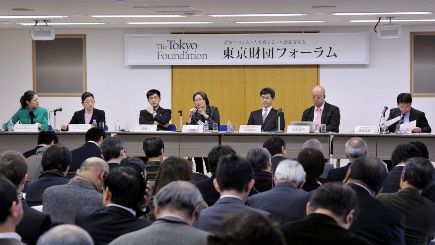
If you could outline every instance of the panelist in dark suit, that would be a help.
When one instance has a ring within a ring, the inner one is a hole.
[[[263,88],[260,92],[260,100],[262,107],[262,109],[251,112],[248,120],[247,125],[261,125],[261,131],[266,132],[277,131],[278,127],[278,111],[272,107],[275,96],[275,92],[272,88],[266,87],[268,88]],[[280,111],[280,130],[284,130],[285,126],[285,122],[284,113]]]
[[[89,92],[86,92],[82,94],[81,98],[84,109],[75,112],[72,118],[69,123],[70,124],[92,124],[94,119],[97,124],[97,125],[101,122],[105,123],[105,111],[94,108],[95,104],[95,100],[93,94]],[[68,128],[68,124],[63,124],[62,126],[62,130],[67,130]]]
[[[160,95],[161,95],[160,91],[155,89],[151,89],[146,94],[149,104],[145,110],[140,110],[139,124],[156,124],[159,131],[160,130],[165,130],[168,128],[171,117],[171,110],[162,108],[159,104],[161,99]]]
[[[204,91],[200,91],[193,94],[194,107],[190,109],[189,117],[187,123],[193,125],[204,123],[207,121],[209,129],[212,129],[214,123],[220,124],[220,115],[217,107],[211,106],[209,104],[209,100],[207,95]],[[203,167],[202,162],[203,164],[202,158],[195,157],[194,159],[196,166],[196,172],[203,173]],[[203,158],[208,172],[209,170],[208,162],[207,158]]]
[[[334,132],[339,133],[340,117],[340,112],[338,107],[328,103],[325,100],[326,96],[325,95],[325,89],[320,85],[314,87],[312,91],[312,100],[314,105],[305,110],[302,115],[301,121],[311,121],[315,123],[319,128],[321,124],[326,124],[326,132]]]
[[[431,128],[425,116],[425,113],[411,107],[412,101],[412,96],[408,93],[402,93],[397,96],[397,102],[398,108],[391,109],[389,115],[388,120],[393,119],[400,116],[400,120],[397,122],[389,126],[388,129],[389,132],[397,132],[400,126],[400,124],[412,122],[412,121],[416,120],[416,127],[411,131],[414,133],[431,133]]]

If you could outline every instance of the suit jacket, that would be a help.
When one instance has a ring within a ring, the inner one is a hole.
[[[268,218],[270,214],[267,212],[249,207],[245,205],[243,201],[237,198],[231,197],[225,197],[219,199],[214,205],[201,211],[198,218],[194,224],[194,227],[198,228],[205,231],[216,234],[218,233],[218,227],[221,221],[230,216],[237,213],[250,210],[260,212]]]
[[[261,131],[266,132],[268,132],[277,131],[278,127],[277,118],[278,118],[277,114],[278,112],[276,109],[272,108],[268,114],[264,122],[262,117],[263,109],[258,110],[254,111],[251,112],[248,120],[247,125],[261,125]],[[280,130],[284,131],[285,125],[285,119],[284,112],[281,112],[280,119]]]
[[[10,238],[0,238],[0,244],[5,245],[26,245],[26,244],[18,240]]]
[[[348,170],[351,164],[351,162],[350,161],[347,165],[339,168],[331,169],[328,173],[326,180],[326,182],[342,182],[346,176]]]
[[[48,129],[48,110],[44,108],[39,106],[33,110],[34,115],[35,115],[33,119],[33,123],[40,123],[41,125],[41,130],[47,131]],[[21,108],[13,115],[11,119],[13,124],[17,123],[19,121],[23,124],[31,124],[31,119],[29,111],[27,108]]]
[[[273,176],[271,172],[265,171],[262,171],[255,173],[253,179],[255,180],[254,189],[259,193],[264,192],[270,190],[273,186]]]
[[[60,172],[56,170],[49,170],[42,173],[38,179],[33,181],[29,182],[26,187],[26,201],[29,206],[36,206],[42,204],[42,196],[44,191],[48,188],[52,186],[59,185],[63,185],[68,183],[68,179]]]
[[[206,109],[206,113],[209,117],[207,120],[209,127],[209,129],[213,129],[212,128],[213,123],[217,123],[220,124],[220,115],[217,107],[211,106],[207,106]],[[191,120],[190,124],[193,125],[199,124],[197,123],[200,121],[205,122],[205,117],[203,116],[199,113],[195,113],[191,116]]]
[[[338,107],[333,105],[326,102],[324,104],[324,108],[322,112],[321,122],[322,124],[326,124],[326,128],[327,132],[334,132],[338,133],[339,131],[340,119],[340,112]],[[314,117],[315,106],[311,106],[311,107],[305,110],[302,115],[301,121],[313,121]]]
[[[36,154],[37,150],[41,148],[42,147],[44,147],[44,145],[39,145],[34,148],[23,153],[23,155],[25,158],[29,158],[31,156]]]
[[[334,219],[326,215],[317,213],[312,213],[302,220],[294,223],[287,224],[282,227],[283,234],[287,244],[298,245],[309,245],[313,244],[332,245],[366,245],[371,243],[366,240],[339,226]]]
[[[45,146],[38,149],[35,155],[32,155],[26,159],[27,167],[28,180],[31,181],[35,180],[40,176],[43,171],[43,169],[41,163],[43,153],[44,153],[49,146]]]
[[[370,195],[369,192],[359,185],[351,184],[349,185],[356,192],[359,202],[360,212],[356,219],[351,225],[350,230],[356,234],[365,238],[374,244],[406,245],[404,227],[405,220],[404,216],[390,208],[388,208]]]
[[[405,234],[407,245],[422,244],[427,244],[433,237],[435,230],[435,203],[426,198],[422,197],[420,193],[416,190],[411,188],[406,188],[394,193],[381,194],[377,196],[377,199],[387,206],[395,210],[405,216]]]
[[[101,154],[101,150],[99,146],[92,142],[86,142],[84,145],[71,151],[72,155],[72,162],[69,169],[69,172],[76,172],[80,167],[83,162],[88,158],[93,157],[97,157],[102,158]]]
[[[427,198],[432,201],[435,202],[435,182],[433,182],[429,187],[424,190],[423,189],[422,196]]]
[[[215,204],[217,200],[219,200],[220,195],[219,191],[218,193],[214,187],[213,182],[216,176],[212,175],[211,178],[200,182],[196,184],[197,187],[201,193],[205,202],[206,202],[209,207]]]
[[[84,208],[76,215],[75,222],[77,225],[89,232],[96,245],[101,244],[107,244],[123,234],[129,233],[146,227],[152,223],[151,221],[144,219],[138,219],[130,212],[122,208],[114,206],[109,206],[102,209]]]
[[[281,161],[288,159],[287,157],[277,154],[277,155],[272,156],[271,160],[272,166],[272,173],[274,173],[277,167]]]
[[[296,221],[305,217],[306,211],[306,204],[309,197],[309,193],[297,188],[291,183],[281,183],[274,186],[271,190],[260,193],[249,197],[247,201],[247,205],[254,208],[266,211],[270,213],[272,218],[278,221],[282,224],[289,222]]]
[[[401,176],[404,166],[395,166],[388,174],[384,182],[382,191],[380,192],[385,193],[394,193],[400,190],[400,180]]]
[[[16,232],[22,237],[22,241],[27,244],[30,245],[36,244],[37,241],[40,236],[51,228],[52,226],[51,220],[49,215],[40,212],[30,207],[23,203],[23,217],[19,224],[16,227]]]
[[[151,225],[143,229],[130,233],[124,235],[114,240],[110,245],[144,244],[151,245],[167,245],[171,244],[184,245],[206,245],[207,241],[208,233],[190,226],[181,218],[173,216],[167,216],[158,219]]]
[[[161,107],[158,107],[156,111],[156,115],[154,116],[146,110],[141,110],[140,113],[139,120],[139,124],[154,124],[154,122],[158,122],[157,126],[158,130],[167,130],[167,127],[165,127],[161,126],[167,124],[170,122],[171,118],[171,110],[169,109],[165,109]]]
[[[103,208],[102,198],[102,194],[97,191],[93,183],[87,180],[76,178],[70,180],[68,184],[50,187],[44,192],[42,198],[43,212],[49,214],[54,224],[74,224],[76,214],[84,207],[88,207]]]
[[[75,112],[71,120],[70,119],[70,124],[85,124],[85,109],[81,109],[83,110],[77,111]],[[97,125],[101,122],[105,122],[105,114],[104,110],[100,110],[95,108],[93,108],[93,111],[92,116],[90,121],[90,125],[93,121],[94,120],[96,120]]]
[[[416,120],[416,126],[420,128],[422,133],[431,133],[431,128],[425,116],[425,113],[416,109],[412,108],[411,109],[409,117],[409,122]],[[401,113],[399,108],[394,108],[392,109],[391,109],[387,120],[388,120],[401,116]],[[388,127],[388,131],[391,132],[395,132],[396,126],[399,123],[397,122]]]

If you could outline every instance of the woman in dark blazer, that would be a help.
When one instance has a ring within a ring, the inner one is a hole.
[[[193,125],[200,124],[200,120],[203,124],[206,120],[207,121],[209,129],[212,129],[213,123],[220,124],[220,115],[217,107],[209,105],[209,100],[207,95],[204,91],[200,91],[193,94],[194,107],[190,109],[189,117],[187,123]],[[209,171],[208,160],[207,158],[195,157],[194,159],[196,167],[196,172],[203,173],[203,167],[202,162],[204,158],[204,161],[208,172]]]
[[[81,98],[84,109],[75,112],[72,118],[69,123],[70,124],[91,124],[95,120],[97,124],[97,125],[101,122],[105,122],[105,111],[94,108],[95,103],[94,96],[91,92],[86,92],[82,94]],[[63,130],[67,130],[68,126],[68,124],[63,124],[62,127]]]

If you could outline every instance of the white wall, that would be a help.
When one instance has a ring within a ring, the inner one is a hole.
[[[327,101],[340,107],[341,113],[341,132],[351,132],[355,125],[377,125],[384,104],[391,108],[395,106],[396,97],[399,92],[409,92],[410,66],[409,31],[434,31],[435,27],[428,26],[424,27],[403,27],[402,32],[402,38],[381,40],[372,33],[372,27],[321,28],[321,32],[370,32],[370,65],[321,65],[320,70],[320,82],[326,89]],[[169,108],[171,104],[171,70],[170,66],[152,67],[141,66],[137,67],[130,67],[124,66],[124,46],[123,39],[125,33],[169,33],[171,30],[146,29],[128,29],[124,30],[116,29],[105,29],[99,30],[89,29],[75,30],[57,30],[57,33],[87,33],[87,46],[88,90],[94,93],[96,101],[96,107],[106,111],[108,124],[113,128],[115,120],[120,120],[123,127],[128,122],[131,128],[137,123],[139,111],[146,106],[146,98],[145,94],[148,89],[155,88],[162,91],[162,106]],[[0,122],[6,121],[19,108],[19,98],[25,90],[32,89],[32,56],[30,35],[28,30],[0,30],[0,82],[1,86],[0,99]],[[58,98],[44,97],[40,99],[40,104],[50,110],[61,106],[64,110],[57,115],[57,124],[68,122],[74,111],[81,109],[80,98],[76,97]],[[429,121],[435,127],[435,111],[431,109],[435,103],[435,98],[414,98],[413,107],[425,111]]]

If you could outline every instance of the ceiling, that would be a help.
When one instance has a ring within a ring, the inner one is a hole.
[[[100,25],[79,26],[73,25],[66,27],[81,28],[94,27],[101,28],[176,28],[189,26],[208,27],[279,27],[295,26],[299,27],[312,26],[351,26],[372,25],[376,23],[350,23],[349,20],[377,20],[378,16],[335,16],[330,14],[337,12],[366,12],[435,11],[435,0],[318,0],[209,0],[0,0],[0,15],[63,15],[69,17],[60,19],[52,19],[51,22],[94,22],[105,23]],[[272,14],[302,13],[306,16],[278,17],[231,17],[219,18],[207,16],[211,14]],[[148,18],[94,18],[90,15],[110,15],[162,15],[173,14],[181,15],[184,17]],[[32,23],[33,19],[0,19],[0,29],[16,29],[27,27],[17,24],[23,22]],[[243,24],[234,22],[241,21],[293,21],[295,20],[326,21],[322,23],[299,23]],[[139,22],[213,22],[200,24],[152,24],[130,25],[126,22]],[[410,15],[394,16],[394,20],[403,19],[435,19],[435,15]],[[401,25],[435,25],[435,22],[400,22]]]

